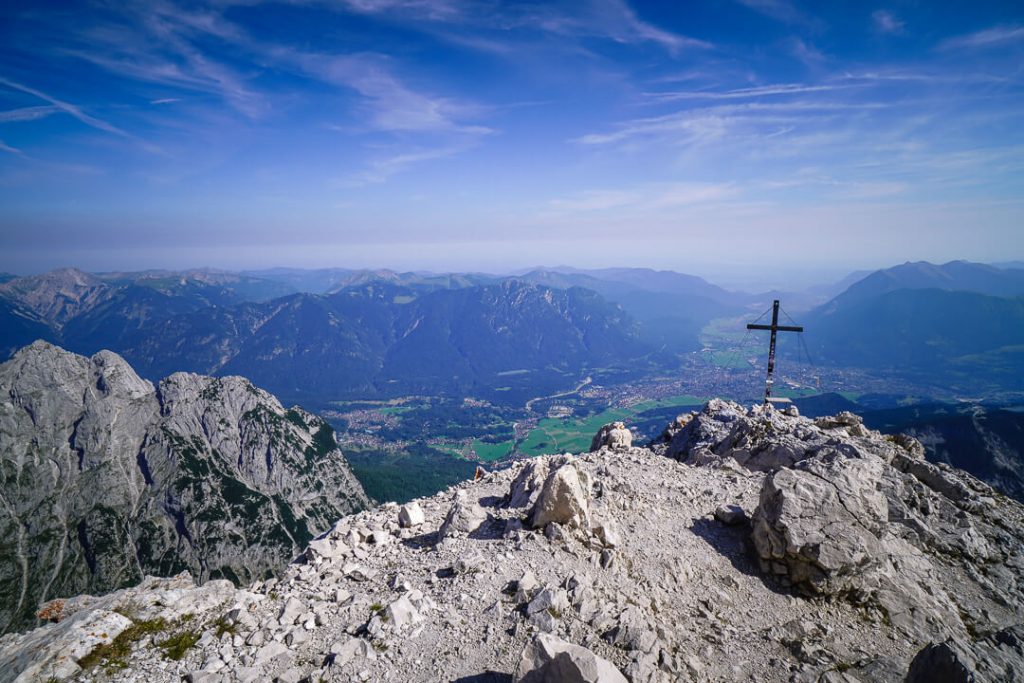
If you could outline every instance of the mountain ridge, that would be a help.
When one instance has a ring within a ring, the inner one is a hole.
[[[38,599],[92,591],[108,591],[140,580],[145,572],[166,575],[189,569],[200,581],[219,577],[248,582],[290,561],[306,542],[341,514],[364,508],[369,502],[334,442],[333,432],[324,421],[296,407],[286,411],[276,399],[240,377],[211,378],[187,373],[174,373],[156,385],[139,377],[123,358],[107,350],[86,358],[41,341],[24,348],[0,367],[0,483],[4,504],[0,514],[6,552],[0,553],[0,593],[3,597],[0,630],[16,628],[32,621]]]

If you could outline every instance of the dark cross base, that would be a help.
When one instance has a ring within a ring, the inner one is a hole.
[[[765,393],[765,404],[770,403],[773,384],[773,374],[775,361],[776,343],[777,331],[796,332],[803,332],[803,326],[781,326],[778,324],[779,304],[779,300],[774,300],[773,304],[771,325],[747,324],[747,330],[771,330],[766,384]]]

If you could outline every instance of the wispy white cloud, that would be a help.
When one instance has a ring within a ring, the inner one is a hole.
[[[16,122],[21,121],[30,121],[40,119],[61,111],[59,108],[53,105],[26,107],[13,110],[0,111],[0,123]]]
[[[625,0],[587,0],[570,3],[507,4],[458,0],[343,0],[332,6],[366,14],[386,14],[405,19],[416,28],[426,29],[422,22],[447,25],[451,30],[436,35],[453,43],[491,53],[508,55],[515,52],[513,43],[500,33],[512,30],[524,30],[566,38],[598,38],[626,44],[655,44],[673,53],[689,48],[704,49],[712,47],[709,42],[678,34],[641,19],[633,7]],[[480,34],[480,28],[488,32],[496,28],[500,31],[488,38]]]
[[[791,37],[787,44],[788,51],[798,60],[810,67],[821,67],[827,60],[827,56],[813,45],[798,37]]]
[[[11,146],[0,140],[0,151],[24,157],[24,152],[21,150]]]
[[[244,31],[214,11],[186,8],[165,0],[152,0],[143,4],[124,4],[102,21],[85,26],[67,38],[58,53],[89,62],[123,78],[218,95],[239,112],[251,118],[256,118],[266,111],[267,105],[263,97],[249,85],[246,78],[223,61],[212,56],[210,50],[198,47],[200,43],[212,41],[224,44],[237,44],[247,38]]]
[[[852,102],[801,99],[785,102],[752,102],[688,109],[659,116],[633,119],[619,123],[612,132],[586,134],[572,141],[587,145],[608,145],[646,139],[654,145],[665,143],[682,145],[712,142],[745,130],[757,137],[775,137],[784,131],[799,127],[805,128],[817,121],[830,121],[840,114],[881,109],[891,106],[882,102],[864,101]]]
[[[894,35],[900,35],[904,33],[905,29],[905,22],[897,18],[891,11],[880,9],[873,12],[871,16],[874,29],[878,33]]]
[[[351,89],[363,98],[364,125],[351,127],[392,132],[440,131],[476,135],[489,133],[486,127],[463,122],[482,111],[474,104],[424,93],[412,88],[394,74],[392,60],[380,54],[325,54],[259,40],[237,25],[211,11],[188,11],[166,2],[156,2],[146,16],[133,12],[125,16],[126,25],[94,27],[87,32],[93,47],[72,47],[65,51],[127,78],[219,95],[236,110],[250,118],[260,118],[271,110],[272,95],[254,89],[236,69],[196,46],[204,40],[213,39],[234,52],[237,58],[253,61],[254,74],[271,68],[288,71],[331,85]],[[364,13],[427,11],[433,16],[450,16],[455,6],[444,3],[362,0],[346,4],[347,9]],[[150,101],[154,104],[168,104],[181,100],[176,96]],[[142,28],[142,38],[132,26]]]
[[[798,84],[776,84],[723,91],[707,90],[645,93],[652,100],[665,102],[683,100],[719,100],[752,99],[761,97],[825,92],[853,86],[838,84],[820,84],[816,85]]]
[[[454,20],[461,16],[464,10],[463,3],[456,0],[341,0],[339,4],[350,11],[367,14],[396,13],[412,14],[434,20]]]
[[[390,71],[387,57],[372,54],[344,55],[319,54],[278,47],[270,53],[274,58],[298,68],[304,73],[326,83],[351,89],[363,96],[368,106],[367,125],[376,130],[396,132],[434,131],[467,134],[475,136],[488,134],[492,131],[484,126],[464,123],[463,119],[471,118],[481,113],[482,109],[473,104],[419,92],[409,87]]]
[[[601,190],[589,190],[578,193],[571,197],[549,200],[548,207],[553,210],[560,212],[599,211],[634,204],[642,199],[643,193],[636,190],[605,189]]]
[[[660,191],[656,192],[648,204],[651,208],[658,209],[718,201],[729,198],[736,194],[737,188],[734,183],[705,183],[690,182],[686,183],[674,183],[670,184]]]
[[[750,9],[783,23],[807,26],[817,26],[819,21],[810,17],[797,8],[795,4],[789,0],[735,0],[740,4]]]
[[[610,188],[586,190],[568,197],[552,199],[545,205],[545,212],[550,215],[596,212],[605,212],[610,210],[655,211],[676,207],[720,201],[735,195],[737,189],[734,183],[678,182],[658,182],[636,185],[625,188]]]
[[[889,182],[875,181],[856,181],[847,183],[838,183],[840,190],[838,196],[850,199],[877,199],[894,197],[905,194],[910,188],[909,183],[894,181]]]
[[[945,40],[938,45],[940,50],[974,49],[988,48],[1011,43],[1016,43],[1024,41],[1024,26],[1018,25],[1000,25],[965,35],[957,36]]]
[[[687,48],[706,49],[713,47],[711,43],[668,31],[640,19],[634,9],[625,0],[590,0],[567,9],[554,5],[538,5],[525,12],[508,16],[505,20],[506,26],[536,30],[544,33],[571,38],[600,38],[624,44],[636,44],[653,43],[673,53]]]
[[[56,109],[73,117],[83,123],[96,129],[126,138],[135,139],[133,135],[103,120],[87,114],[77,106],[60,100],[34,88],[11,81],[0,76],[0,85],[10,89],[28,94],[48,102]]]
[[[712,113],[702,112],[683,112],[654,117],[635,119],[618,124],[617,129],[611,132],[586,134],[574,140],[585,145],[606,145],[625,142],[638,138],[661,138],[667,136],[673,140],[689,142],[720,137],[724,132],[721,118]]]
[[[372,160],[365,169],[346,176],[333,184],[340,188],[356,188],[386,182],[393,176],[403,172],[414,166],[422,163],[455,155],[465,150],[466,146],[451,146],[442,148],[408,151]]]
[[[708,42],[677,34],[660,28],[639,18],[634,9],[624,0],[606,0],[602,5],[605,10],[599,14],[610,17],[597,25],[604,27],[608,37],[619,42],[648,42],[657,44],[675,53],[686,48],[708,49],[713,46]]]
[[[425,131],[446,131],[478,135],[490,132],[486,127],[462,123],[461,119],[473,116],[481,110],[475,105],[445,97],[429,95],[411,88],[395,75],[389,57],[370,53],[348,54],[320,53],[259,40],[237,25],[212,11],[185,11],[171,3],[159,2],[149,17],[133,16],[132,20],[141,22],[155,43],[124,40],[117,30],[109,37],[128,47],[114,59],[106,55],[82,54],[87,59],[128,77],[220,94],[237,110],[250,117],[259,117],[270,109],[270,96],[252,88],[236,69],[200,50],[196,45],[201,38],[214,38],[254,62],[260,70],[271,68],[289,70],[328,84],[352,89],[366,99],[367,125],[376,130],[396,132]],[[404,12],[425,12],[436,18],[452,17],[458,14],[456,3],[401,0],[352,0],[344,4],[350,10],[363,13]],[[152,103],[165,104],[181,98],[163,98]]]

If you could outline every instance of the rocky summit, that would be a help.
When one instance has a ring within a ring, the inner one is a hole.
[[[140,378],[122,358],[108,351],[86,358],[37,341],[0,366],[0,632],[38,624],[36,616],[41,601],[85,593],[101,593],[139,583],[147,574],[168,576],[188,571],[201,582],[215,577],[246,585],[283,567],[304,549],[308,541],[345,514],[366,508],[370,503],[336,445],[332,430],[323,420],[297,408],[285,410],[275,398],[240,377],[213,378],[183,373],[174,374],[156,386]]]
[[[963,472],[923,461],[920,443],[867,430],[852,414],[812,420],[763,406],[750,409],[716,399],[698,413],[679,417],[651,448],[634,448],[614,424],[601,432],[589,454],[536,457],[401,507],[391,503],[341,518],[278,577],[238,589],[220,580],[193,587],[190,578],[153,579],[103,597],[45,604],[49,625],[0,640],[0,680],[171,681],[506,681],[525,682],[783,681],[839,683],[907,681],[1023,681],[1024,507]]]

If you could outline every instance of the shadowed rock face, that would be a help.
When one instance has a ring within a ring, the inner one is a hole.
[[[105,350],[88,359],[38,341],[0,367],[0,632],[31,625],[40,601],[85,592],[100,593],[139,582],[145,574],[168,575],[187,570],[200,579],[226,578],[243,583],[265,575],[290,561],[312,537],[341,515],[365,508],[370,503],[336,446],[331,429],[322,420],[299,409],[285,410],[275,398],[239,377],[212,378],[178,372],[155,386],[139,377],[122,358]]]
[[[973,643],[957,638],[951,638],[941,643],[933,643],[922,649],[911,662],[905,683],[979,683],[987,681],[998,681],[1008,683],[1018,683],[1024,679],[1024,626],[1016,625],[996,632],[983,634]]]

